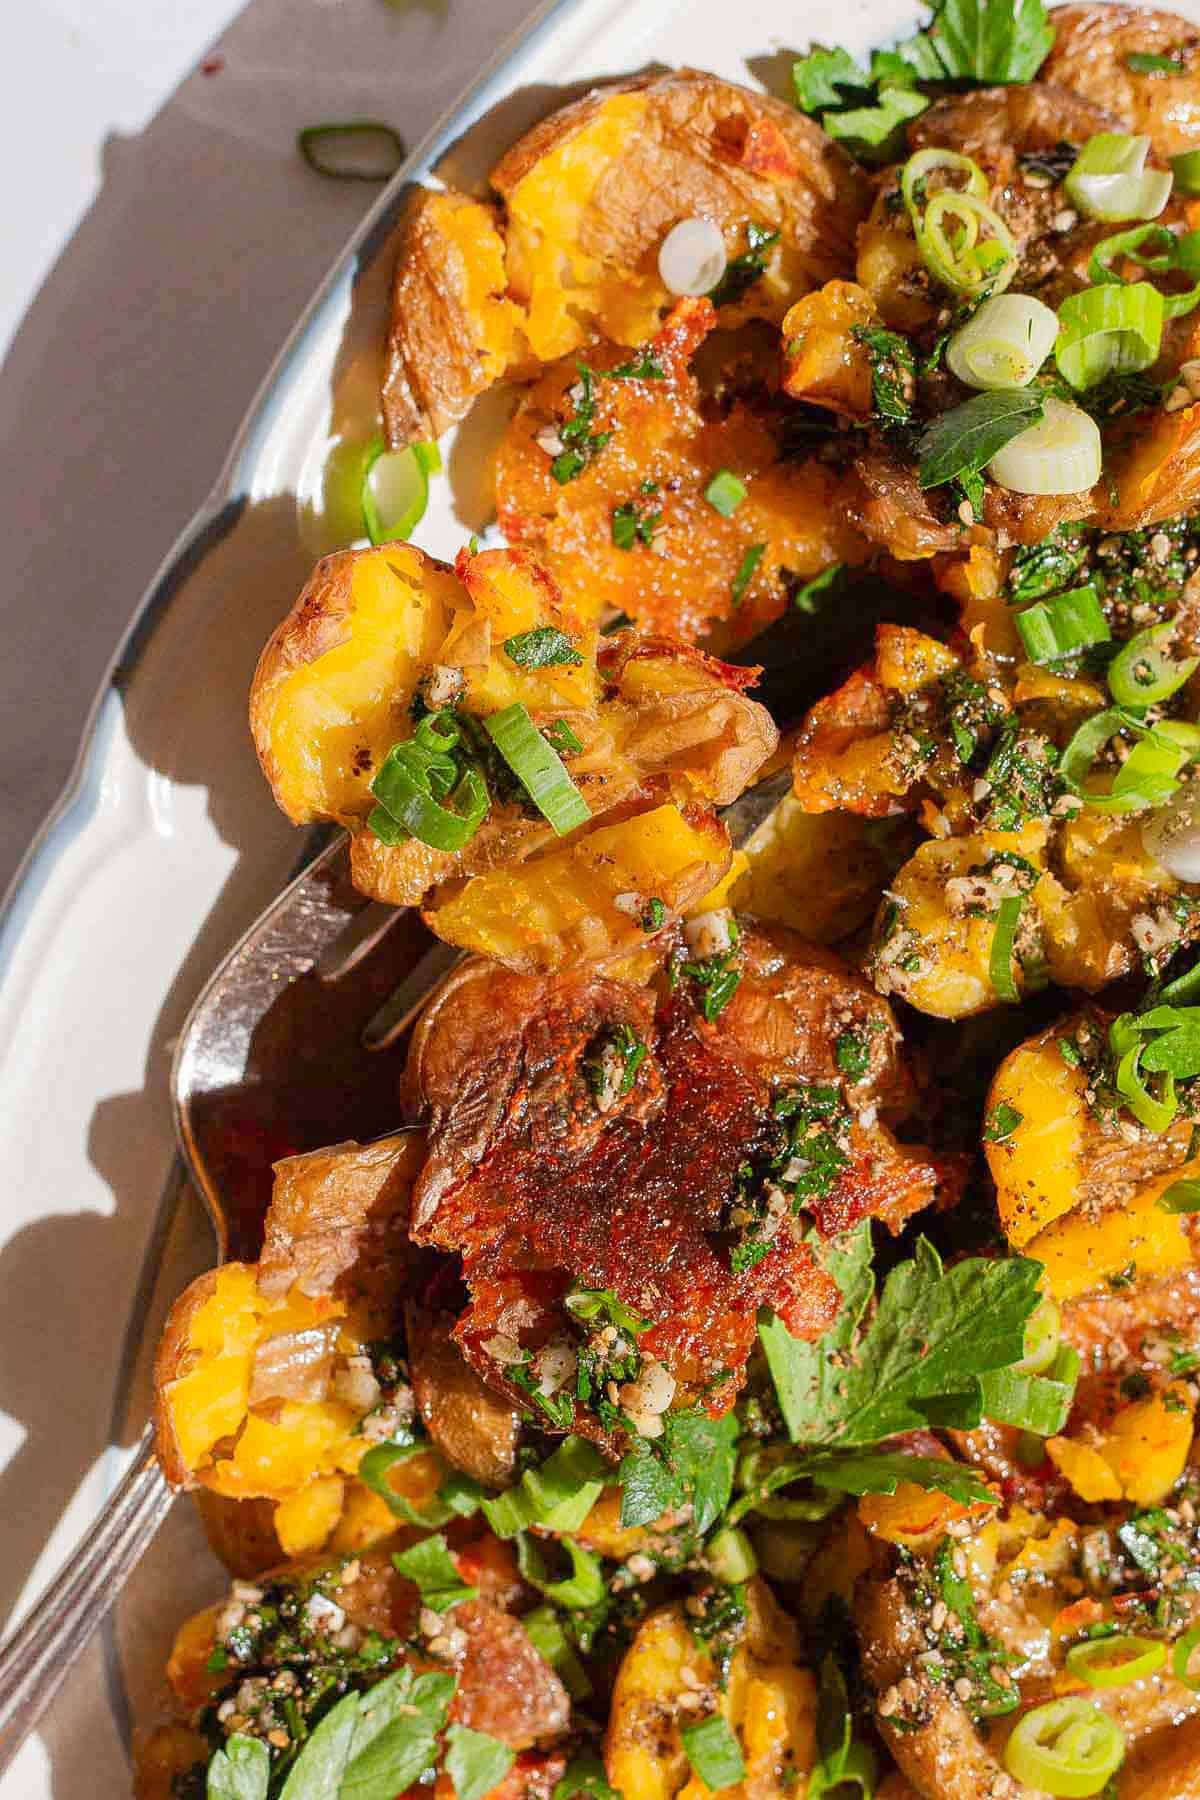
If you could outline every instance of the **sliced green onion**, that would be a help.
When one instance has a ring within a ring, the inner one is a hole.
[[[1081,150],[1063,185],[1068,198],[1086,217],[1107,222],[1154,219],[1163,211],[1171,192],[1172,173],[1145,168],[1151,142],[1149,137],[1115,133],[1102,133],[1091,137]]]
[[[722,517],[730,518],[746,498],[747,490],[744,483],[731,470],[722,468],[716,472],[706,488],[704,497]]]
[[[1192,150],[1175,155],[1169,159],[1174,176],[1175,188],[1186,195],[1200,193],[1200,150]]]
[[[1043,418],[1015,436],[989,461],[988,472],[999,485],[1014,492],[1037,495],[1054,495],[1090,489],[1101,476],[1102,446],[1099,427],[1088,414],[1051,396],[1045,397]]]
[[[1058,1305],[1048,1297],[1042,1297],[1026,1324],[1024,1336],[1024,1356],[1015,1366],[1018,1372],[1026,1374],[1041,1374],[1054,1362],[1059,1349],[1061,1326],[1061,1315]]]
[[[297,136],[297,146],[302,157],[315,172],[330,179],[382,182],[391,178],[404,162],[406,153],[404,142],[393,128],[383,122],[368,120],[322,123],[302,129]]]
[[[705,1559],[715,1578],[724,1585],[735,1586],[749,1579],[756,1571],[758,1565],[754,1549],[744,1532],[735,1527],[725,1527],[713,1536],[706,1548]]]
[[[1144,736],[1134,747],[1118,770],[1108,794],[1086,794],[1084,803],[1097,810],[1114,813],[1124,813],[1162,805],[1179,790],[1179,772],[1200,753],[1200,744],[1190,736],[1197,729],[1179,721],[1163,721],[1152,729],[1143,726]]]
[[[1184,72],[1183,64],[1179,61],[1179,57],[1147,52],[1130,52],[1125,59],[1126,67],[1130,72],[1143,74],[1156,73],[1179,74]]]
[[[1165,306],[1160,292],[1147,281],[1116,286],[1102,285],[1068,296],[1059,307],[1060,333],[1054,354],[1059,371],[1075,390],[1086,390],[1107,377],[1139,371],[1152,365],[1160,351]]]
[[[1168,1128],[1176,1116],[1177,1108],[1174,1079],[1169,1073],[1164,1078],[1160,1097],[1153,1095],[1147,1087],[1140,1071],[1141,1043],[1134,1043],[1120,1058],[1115,1079],[1116,1089],[1135,1118],[1153,1132],[1160,1133]]]
[[[1067,1422],[1073,1401],[1079,1370],[1079,1355],[1071,1346],[1061,1346],[1045,1375],[1021,1374],[1016,1368],[1001,1368],[983,1373],[979,1378],[982,1410],[985,1417],[1044,1439],[1060,1432]]]
[[[1107,1714],[1087,1700],[1072,1698],[1044,1703],[1021,1717],[1005,1745],[1004,1760],[1008,1772],[1023,1783],[1065,1800],[1084,1800],[1100,1792],[1124,1759],[1125,1736]]]
[[[1030,659],[1036,663],[1048,663],[1111,639],[1111,633],[1094,585],[1088,584],[1034,604],[1015,615],[1015,624]]]
[[[1119,257],[1132,260],[1157,273],[1177,271],[1194,278],[1200,276],[1200,230],[1177,235],[1162,225],[1148,224],[1103,240],[1092,253],[1089,263],[1089,274],[1092,281],[1101,284],[1121,284],[1122,278],[1112,267]],[[1200,280],[1194,280],[1194,285],[1186,291],[1162,291],[1164,318],[1179,317],[1191,312],[1200,301]]]
[[[1200,1180],[1182,1180],[1172,1184],[1158,1196],[1157,1206],[1165,1212],[1172,1214],[1188,1214],[1200,1211]]]
[[[573,1646],[568,1639],[559,1618],[551,1607],[546,1604],[523,1615],[520,1621],[537,1652],[560,1677],[572,1698],[578,1700],[592,1694],[592,1684]]]
[[[518,1564],[522,1577],[556,1605],[569,1610],[574,1610],[597,1605],[603,1600],[606,1589],[601,1559],[569,1536],[561,1536],[558,1541],[570,1557],[572,1568],[571,1576],[555,1581],[550,1579],[537,1541],[523,1531],[517,1538]]]
[[[490,795],[480,771],[461,749],[461,731],[451,712],[441,711],[420,720],[412,737],[393,746],[371,782],[371,791],[379,803],[370,813],[367,826],[386,844],[394,846],[413,836],[432,847],[451,852],[461,850],[475,834],[490,808]]]
[[[1013,972],[1016,933],[1025,896],[1009,896],[1000,902],[989,957],[989,976],[993,989],[1000,1000],[1016,1004],[1020,998],[1019,988]]]
[[[523,785],[533,803],[560,836],[567,835],[591,818],[591,811],[566,769],[560,757],[534,725],[528,710],[523,704],[517,703],[484,719],[484,726],[503,759]]]
[[[1035,297],[1003,293],[984,300],[946,346],[945,359],[951,372],[966,385],[983,390],[1020,388],[1028,384],[1054,348],[1059,322],[1053,310]]]
[[[420,442],[396,452],[389,452],[380,437],[369,447],[364,464],[360,497],[364,527],[371,542],[375,544],[406,540],[426,513],[429,492],[428,477],[441,471],[442,465],[436,442]]]
[[[912,223],[917,246],[930,273],[950,290],[971,297],[998,291],[1010,281],[1017,265],[1016,244],[1006,223],[988,203],[989,183],[983,171],[970,157],[948,150],[930,147],[909,158],[901,172],[901,192]],[[963,186],[942,185],[930,192],[930,181],[938,173],[964,176]],[[991,237],[980,235],[984,227]]]
[[[1124,1633],[1074,1644],[1066,1651],[1066,1669],[1095,1689],[1115,1688],[1147,1677],[1163,1666],[1167,1657],[1166,1646],[1161,1641]]]
[[[746,590],[756,571],[768,546],[764,541],[749,546],[743,556],[731,584],[731,601],[734,607],[739,606]]]
[[[508,1539],[536,1524],[567,1535],[578,1531],[602,1492],[610,1468],[603,1457],[586,1439],[569,1435],[539,1468],[526,1471],[517,1485],[482,1503],[482,1509],[496,1535]]]
[[[1186,683],[1200,665],[1200,658],[1172,659],[1161,647],[1174,636],[1174,625],[1169,621],[1145,629],[1129,639],[1109,666],[1107,676],[1110,692],[1120,705],[1137,708],[1146,708],[1167,699]]]
[[[1192,1654],[1200,1644],[1200,1624],[1189,1629],[1176,1643],[1173,1650],[1171,1667],[1173,1676],[1194,1691],[1200,1691],[1200,1676],[1194,1676],[1189,1673],[1189,1665]]]
[[[680,1733],[684,1750],[692,1770],[710,1791],[716,1791],[744,1781],[746,1771],[740,1745],[726,1719],[719,1713],[691,1725],[683,1726]]]
[[[985,200],[990,192],[986,174],[970,157],[955,151],[938,147],[932,147],[919,151],[907,159],[901,172],[901,191],[907,208],[911,213],[924,203],[924,195],[918,188],[919,183],[926,184],[937,171],[948,171],[964,175],[965,181],[961,191]]]

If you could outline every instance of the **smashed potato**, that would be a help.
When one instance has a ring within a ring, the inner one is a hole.
[[[785,418],[763,405],[757,390],[743,398],[735,392],[715,407],[705,396],[693,361],[720,316],[708,300],[682,300],[639,358],[605,345],[590,353],[582,376],[580,359],[570,358],[549,368],[524,396],[500,444],[493,472],[498,518],[508,540],[529,545],[552,566],[568,601],[577,608],[601,603],[645,626],[691,640],[718,629],[724,642],[743,642],[784,610],[787,583],[811,578],[837,562],[862,562],[867,547],[840,503],[840,471],[819,458],[789,454],[784,437]],[[570,479],[560,480],[562,435],[585,413],[594,450]],[[720,472],[734,472],[744,495],[731,510],[717,509],[707,494]]]
[[[768,713],[742,691],[755,672],[732,668],[669,641],[619,633],[598,644],[594,623],[566,604],[550,574],[522,550],[460,554],[455,570],[399,544],[327,558],[263,652],[251,693],[251,722],[261,764],[284,811],[297,822],[334,818],[352,829],[351,871],[360,890],[394,905],[428,904],[427,922],[451,941],[533,968],[558,967],[568,956],[612,954],[641,929],[618,905],[632,889],[655,895],[669,919],[706,892],[729,866],[729,839],[710,811],[738,796],[774,748],[778,736]],[[390,752],[421,730],[411,708],[419,696],[452,712],[460,781],[473,780],[483,808],[461,849],[441,849],[396,827],[378,835],[373,785]],[[589,820],[564,840],[530,800],[477,723],[516,705],[551,733]]]
[[[811,121],[780,101],[695,70],[640,78],[593,91],[544,119],[510,149],[491,173],[498,210],[455,193],[419,195],[401,231],[383,396],[386,427],[392,448],[436,434],[464,415],[473,399],[508,369],[523,374],[600,338],[635,346],[653,335],[672,300],[657,271],[658,247],[674,224],[697,214],[719,225],[731,258],[746,253],[749,227],[768,240],[760,257],[761,274],[722,310],[729,324],[760,316],[777,323],[794,297],[851,267],[855,227],[869,203],[866,182],[849,158]]]
[[[747,1616],[744,1636],[734,1649],[727,1679],[719,1682],[714,1661],[693,1636],[681,1603],[671,1604],[643,1620],[618,1672],[604,1744],[604,1761],[608,1780],[629,1800],[702,1800],[708,1790],[690,1768],[680,1728],[714,1713],[725,1719],[738,1741],[745,1767],[744,1780],[721,1790],[733,1796],[766,1800],[797,1792],[797,1783],[811,1774],[817,1759],[815,1680],[801,1662],[798,1632],[757,1577],[745,1585]]]

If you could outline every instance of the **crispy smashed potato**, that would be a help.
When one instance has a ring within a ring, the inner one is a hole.
[[[702,1800],[708,1790],[689,1765],[680,1728],[714,1712],[724,1718],[738,1741],[745,1766],[745,1780],[721,1790],[739,1800],[772,1800],[798,1791],[817,1761],[815,1680],[801,1662],[797,1628],[775,1602],[768,1587],[757,1577],[746,1585],[747,1618],[744,1635],[733,1652],[727,1679],[718,1681],[714,1661],[693,1636],[681,1603],[671,1604],[645,1618],[619,1668],[604,1745],[604,1764],[609,1781],[629,1800]]]
[[[498,210],[454,193],[419,195],[401,230],[383,398],[388,439],[394,448],[437,433],[464,415],[473,399],[509,369],[518,374],[577,350],[597,338],[634,346],[652,336],[672,299],[657,273],[657,249],[674,224],[698,214],[721,227],[731,259],[746,252],[749,226],[772,239],[762,252],[763,275],[722,310],[728,324],[759,316],[778,324],[791,299],[851,267],[855,227],[869,204],[867,184],[850,159],[815,124],[786,104],[707,74],[687,71],[638,79],[594,91],[543,120],[507,152],[491,174]]]
[[[1200,36],[1193,22],[1174,13],[1113,2],[1109,4],[1070,4],[1053,9],[1055,42],[1041,72],[1045,80],[1068,89],[1112,113],[1129,130],[1151,136],[1159,153],[1170,156],[1200,145]],[[1179,65],[1179,73],[1160,68],[1149,71],[1129,67],[1129,52],[1167,58]]]
[[[594,625],[564,602],[550,574],[522,550],[461,554],[454,572],[406,544],[327,558],[262,653],[251,696],[251,722],[261,764],[284,811],[297,822],[334,818],[352,829],[351,868],[357,887],[395,906],[428,902],[427,921],[451,941],[536,969],[555,967],[571,956],[612,954],[640,929],[617,905],[630,889],[654,893],[672,918],[709,889],[729,865],[728,838],[709,810],[737,797],[775,747],[778,735],[768,713],[743,692],[755,672],[731,668],[672,642],[620,633],[598,645]],[[440,685],[471,722],[519,703],[533,720],[571,733],[565,764],[594,821],[564,841],[533,807],[499,794],[508,772],[492,771],[489,811],[461,851],[437,849],[414,837],[386,844],[368,824],[375,801],[371,784],[391,749],[417,729],[411,708],[418,693],[438,698]],[[554,661],[528,667],[505,647],[529,632],[558,633],[568,648]]]
[[[346,1144],[279,1162],[259,1264],[229,1263],[191,1284],[170,1313],[156,1363],[156,1426],[160,1461],[174,1485],[203,1490],[202,1512],[212,1547],[236,1574],[252,1574],[285,1558],[325,1549],[352,1553],[371,1546],[429,1507],[451,1466],[489,1487],[506,1486],[515,1473],[517,1423],[511,1407],[482,1383],[450,1343],[447,1319],[412,1285],[408,1219],[411,1183],[425,1156],[424,1139],[415,1131],[365,1146]],[[428,1433],[428,1444],[389,1465],[369,1486],[354,1478],[366,1454],[401,1426]],[[373,1357],[370,1348],[393,1340],[404,1312],[408,1328],[407,1371]]]
[[[1060,1021],[1018,1047],[999,1065],[989,1093],[985,1150],[996,1188],[1000,1221],[1011,1244],[1045,1263],[1048,1291],[1062,1301],[1090,1291],[1132,1264],[1143,1278],[1188,1266],[1193,1258],[1190,1215],[1167,1213],[1156,1202],[1172,1181],[1193,1177],[1188,1155],[1192,1122],[1182,1116],[1161,1133],[1123,1132],[1116,1104],[1095,1094],[1112,1079],[1103,1070],[1108,1018],[1102,1014],[1078,1013]]]
[[[863,1033],[865,1062],[844,1121],[847,1164],[826,1195],[809,1202],[821,1233],[834,1235],[870,1212],[894,1228],[962,1175],[956,1163],[895,1140],[889,1127],[911,1111],[914,1097],[887,1007],[833,955],[779,932],[744,926],[732,963],[739,979],[717,1015],[706,1019],[690,976],[666,992],[584,971],[540,981],[476,963],[458,972],[417,1023],[406,1080],[407,1105],[430,1120],[430,1154],[414,1195],[414,1240],[461,1256],[471,1299],[453,1334],[480,1375],[519,1402],[545,1351],[560,1381],[544,1395],[549,1422],[610,1442],[612,1431],[564,1386],[576,1353],[576,1320],[563,1301],[573,1283],[613,1292],[646,1321],[638,1355],[664,1370],[642,1432],[659,1436],[667,1403],[686,1407],[701,1390],[714,1410],[736,1391],[753,1344],[758,1307],[769,1303],[797,1337],[823,1330],[838,1299],[827,1277],[783,1214],[765,1226],[769,1251],[739,1265],[719,1244],[755,1227],[731,1199],[739,1167],[765,1150],[770,1097],[803,1083],[840,1081],[834,1041],[848,1029]],[[644,1048],[627,1086],[615,1057],[621,1044]],[[634,1383],[625,1404],[638,1411],[642,1391]]]
[[[692,640],[719,626],[724,642],[745,641],[784,610],[786,579],[808,579],[837,562],[860,563],[867,548],[839,501],[839,473],[823,460],[785,454],[781,436],[784,422],[754,393],[714,407],[703,395],[692,359],[719,316],[707,300],[680,301],[641,359],[605,345],[587,358],[595,377],[583,385],[577,358],[550,367],[524,397],[499,447],[494,475],[498,519],[508,539],[534,547],[554,571],[568,602],[579,610],[600,603],[644,626]],[[569,481],[555,478],[561,434],[585,404],[591,409],[589,433],[603,442]],[[746,494],[728,514],[705,496],[720,471],[734,471]],[[641,367],[649,375],[612,374]],[[741,573],[752,551],[753,567]]]
[[[343,1145],[280,1162],[259,1265],[230,1263],[198,1278],[175,1303],[161,1341],[154,1374],[159,1455],[168,1478],[178,1486],[206,1485],[227,1496],[284,1498],[312,1479],[354,1471],[368,1440],[351,1435],[370,1406],[353,1403],[354,1384],[343,1373],[371,1338],[388,1335],[404,1268],[409,1191],[424,1154],[419,1134],[405,1134],[364,1148]]]
[[[1172,1675],[1169,1657],[1146,1679],[1092,1688],[1065,1666],[1067,1649],[1104,1626],[1120,1630],[1143,1598],[1144,1575],[1124,1552],[1115,1521],[1086,1530],[1066,1517],[1053,1519],[1019,1505],[956,1538],[943,1535],[930,1555],[910,1557],[890,1574],[883,1566],[857,1586],[855,1613],[866,1676],[874,1692],[877,1725],[900,1769],[920,1794],[951,1800],[1041,1792],[1013,1781],[1005,1766],[1005,1742],[1024,1714],[1047,1700],[1076,1694],[1110,1715],[1129,1748],[1110,1785],[1118,1800],[1189,1800],[1200,1791],[1196,1782],[1200,1719],[1195,1691]],[[943,1600],[948,1564],[956,1596],[965,1590],[975,1617],[968,1623]],[[1186,1630],[1197,1612],[1190,1593],[1173,1612],[1168,1639]],[[1174,1552],[1184,1561],[1194,1554],[1194,1524],[1180,1526]],[[1094,1596],[1086,1576],[1100,1556],[1106,1556],[1106,1582]],[[967,1633],[977,1632],[973,1656]]]

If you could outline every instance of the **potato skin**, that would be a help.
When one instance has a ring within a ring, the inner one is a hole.
[[[213,1269],[196,1278],[172,1306],[156,1350],[153,1380],[153,1411],[158,1459],[164,1475],[173,1488],[181,1489],[192,1485],[192,1472],[182,1454],[170,1407],[166,1403],[166,1389],[185,1368],[192,1325],[196,1315],[215,1295],[218,1271]]]
[[[448,1462],[489,1488],[504,1488],[514,1480],[520,1416],[510,1403],[483,1383],[452,1341],[453,1315],[410,1302],[405,1310],[409,1372],[420,1415],[431,1438]]]
[[[504,247],[496,208],[458,193],[419,191],[412,198],[400,229],[381,405],[389,448],[399,449],[414,441],[435,439],[465,416],[474,399],[501,376],[523,349],[519,308],[505,295]]]
[[[1172,155],[1193,148],[1200,140],[1200,34],[1193,22],[1172,12],[1129,5],[1104,3],[1057,6],[1052,13],[1056,41],[1041,71],[1043,79],[1069,89],[1113,113],[1131,131],[1150,135],[1160,155]],[[1185,66],[1180,74],[1131,72],[1126,59],[1131,51],[1174,56]]]
[[[613,273],[626,272],[648,281],[648,295],[660,301],[664,292],[651,265],[662,237],[679,219],[698,213],[715,220],[730,237],[750,219],[782,232],[779,267],[783,292],[769,280],[737,316],[782,317],[784,299],[847,271],[853,258],[854,229],[870,204],[866,178],[817,125],[783,102],[700,71],[685,69],[639,78],[591,92],[540,122],[511,148],[492,171],[492,184],[509,205],[510,230],[521,203],[520,187],[556,154],[598,123],[614,101],[636,95],[635,128],[625,131],[580,209],[575,234],[578,250]],[[629,342],[610,325],[605,334]]]

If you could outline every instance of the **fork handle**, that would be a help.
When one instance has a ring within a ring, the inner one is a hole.
[[[161,1525],[174,1499],[155,1458],[153,1428],[148,1426],[138,1445],[133,1462],[80,1546],[70,1557],[19,1628],[0,1649],[0,1775],[6,1769],[27,1735],[32,1731]]]

